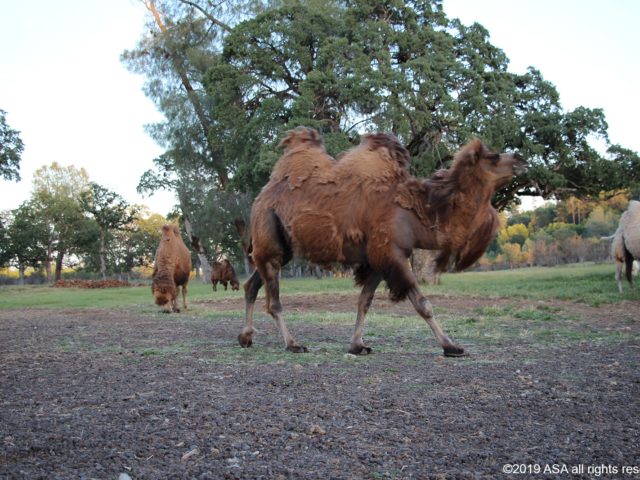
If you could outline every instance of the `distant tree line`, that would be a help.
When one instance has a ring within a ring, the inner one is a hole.
[[[19,284],[25,284],[24,274],[28,267],[36,270],[43,280],[50,283],[61,278],[63,268],[75,268],[76,275],[91,275],[98,274],[103,278],[117,274],[128,278],[135,267],[152,265],[156,249],[160,239],[160,228],[167,220],[159,214],[149,214],[145,207],[131,206],[116,193],[90,180],[84,168],[79,170],[72,166],[64,167],[55,162],[50,166],[44,166],[34,173],[31,198],[20,205],[17,209],[0,212],[0,268],[11,266],[19,270]]]
[[[550,202],[531,211],[521,211],[516,208],[511,213],[504,212],[502,228],[487,252],[479,263],[478,268],[485,270],[512,268],[527,266],[553,266],[561,264],[591,261],[598,262],[611,261],[610,249],[611,245],[610,241],[601,241],[600,238],[612,235],[616,231],[620,217],[627,208],[630,200],[640,197],[640,191],[623,192],[613,196],[586,197],[581,200],[574,197],[570,197],[554,204]]]

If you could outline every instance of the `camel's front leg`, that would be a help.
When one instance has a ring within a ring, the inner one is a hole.
[[[174,312],[179,313],[180,313],[180,309],[178,306],[179,287],[176,287],[176,290],[175,295],[172,296],[172,302],[171,302]]]
[[[469,355],[464,349],[464,348],[454,344],[445,334],[437,322],[434,315],[433,309],[431,305],[422,294],[417,285],[408,292],[409,298],[417,312],[424,318],[440,342],[443,348],[445,356],[457,357]]]
[[[266,266],[264,270],[264,279],[269,296],[268,300],[267,309],[276,322],[277,326],[283,337],[286,345],[286,350],[295,353],[305,353],[309,350],[304,346],[298,344],[289,333],[283,320],[281,303],[279,299],[279,278],[280,264],[275,260],[271,260]]]
[[[359,298],[357,316],[354,334],[353,334],[348,352],[355,355],[372,353],[372,349],[363,344],[362,334],[365,316],[371,305],[376,290],[383,277],[379,273],[371,271],[364,283],[363,289]]]

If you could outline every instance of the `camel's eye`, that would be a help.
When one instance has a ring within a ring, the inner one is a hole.
[[[490,159],[494,165],[496,165],[498,164],[500,159],[500,155],[498,154],[494,154],[490,156]]]

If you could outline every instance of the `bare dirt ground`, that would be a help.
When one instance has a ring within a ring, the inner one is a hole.
[[[430,298],[447,332],[471,351],[470,358],[444,359],[429,327],[405,329],[392,326],[365,326],[365,341],[376,353],[367,357],[344,358],[353,325],[299,321],[287,323],[296,340],[310,347],[310,354],[286,354],[273,322],[260,313],[252,350],[241,350],[235,341],[243,322],[237,311],[245,307],[241,298],[195,302],[187,313],[164,315],[150,306],[108,310],[52,309],[0,310],[0,479],[113,479],[124,473],[139,479],[297,478],[348,479],[373,478],[640,478],[640,304],[632,303],[595,308],[578,302],[442,297]],[[298,295],[283,298],[284,313],[316,314],[354,312],[357,293]],[[392,304],[378,293],[371,311],[397,318],[416,316],[410,303]],[[491,316],[488,310],[515,314]],[[537,311],[549,317],[531,318]]]

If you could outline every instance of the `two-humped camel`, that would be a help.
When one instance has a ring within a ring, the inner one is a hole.
[[[270,180],[255,200],[251,215],[251,254],[257,267],[245,284],[246,326],[238,338],[241,347],[252,347],[252,320],[255,301],[260,288],[266,283],[266,309],[274,318],[286,344],[286,351],[306,352],[307,348],[298,344],[290,335],[283,320],[279,291],[278,273],[291,259],[294,251],[315,263],[327,266],[334,262],[356,265],[356,284],[363,287],[358,303],[356,323],[349,350],[353,354],[372,353],[362,340],[364,319],[379,283],[385,280],[393,302],[409,298],[417,312],[425,319],[439,340],[447,356],[466,356],[465,350],[451,341],[436,322],[431,305],[422,294],[409,266],[408,259],[414,248],[440,250],[436,269],[444,272],[452,260],[454,270],[461,271],[473,265],[487,249],[500,225],[499,216],[489,201],[494,192],[510,183],[514,175],[526,171],[526,162],[517,155],[492,153],[479,139],[474,139],[458,152],[451,169],[438,171],[429,179],[417,179],[408,174],[410,154],[391,133],[363,135],[361,144],[345,153],[336,161],[326,153],[322,140],[315,130],[300,127],[290,132],[280,145],[285,146],[284,154],[274,167]]]
[[[182,239],[178,225],[163,225],[161,241],[156,253],[152,278],[152,291],[156,304],[163,307],[164,313],[170,313],[172,308],[176,312],[180,312],[178,305],[179,287],[182,286],[183,308],[187,308],[186,300],[187,290],[191,269],[191,254]]]

